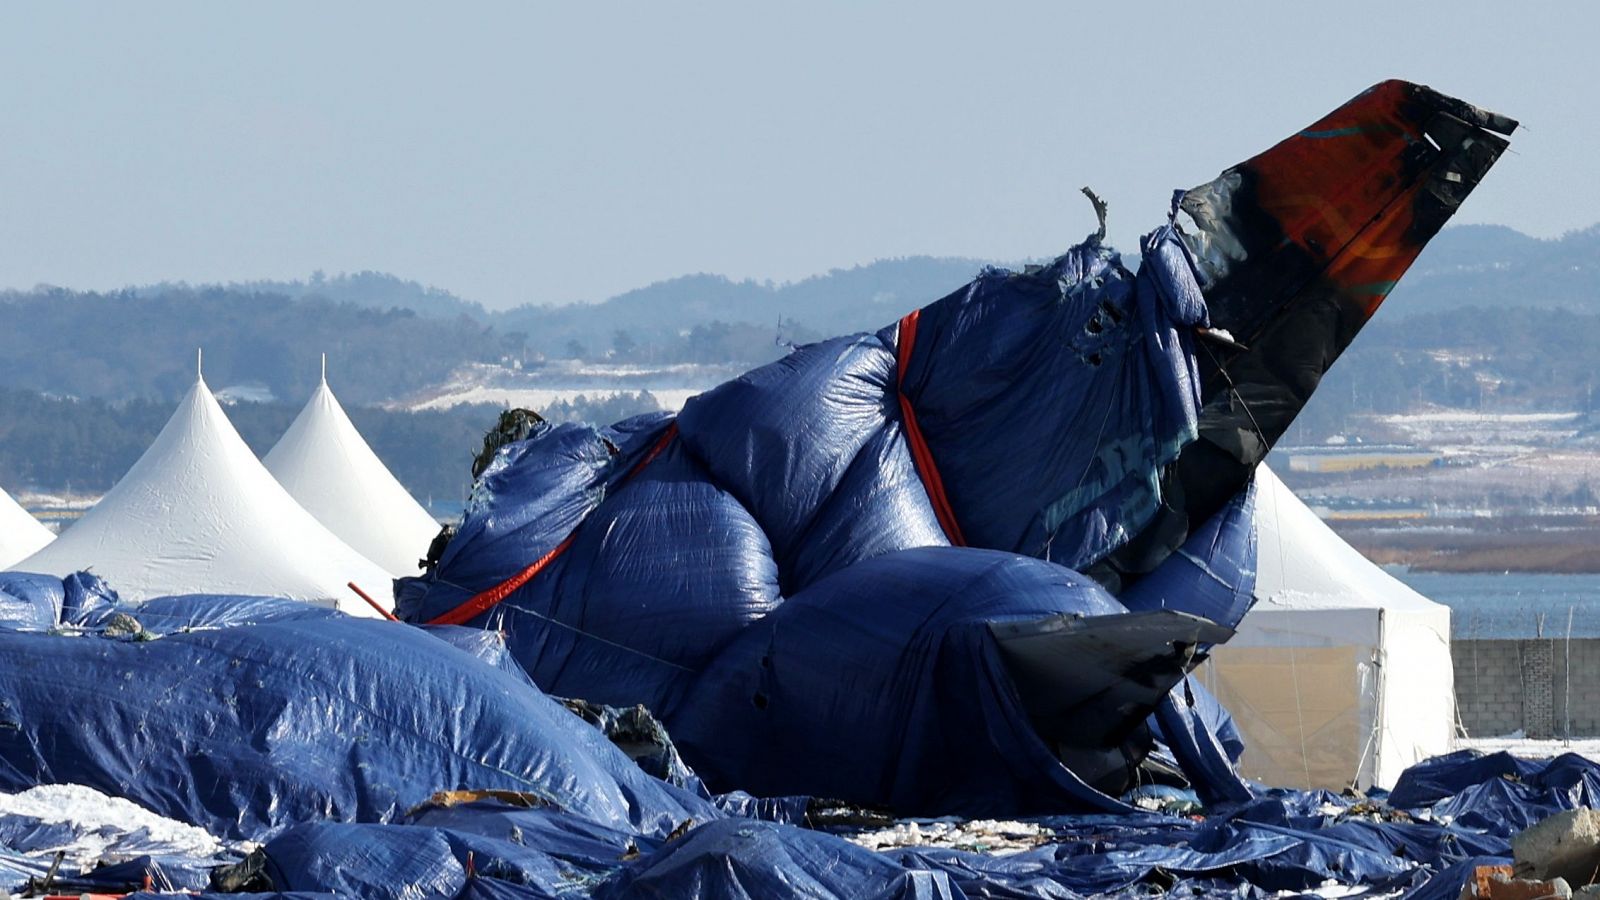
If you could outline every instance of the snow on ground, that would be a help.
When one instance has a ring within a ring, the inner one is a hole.
[[[1487,413],[1458,409],[1441,409],[1422,412],[1392,415],[1373,415],[1367,418],[1381,430],[1405,442],[1437,450],[1451,457],[1492,461],[1555,446],[1577,434],[1583,423],[1579,412],[1529,413]]]
[[[1377,415],[1378,420],[1400,425],[1415,424],[1443,424],[1466,425],[1478,428],[1488,425],[1508,425],[1522,427],[1538,424],[1547,425],[1575,423],[1581,413],[1574,412],[1504,413],[1487,413],[1462,409],[1438,409],[1429,411],[1401,414]]]
[[[28,490],[15,492],[14,498],[18,503],[31,511],[41,509],[72,510],[84,511],[93,506],[99,500],[99,495],[63,494],[50,493]]]
[[[1529,739],[1520,734],[1502,736],[1479,738],[1459,738],[1453,743],[1456,749],[1472,749],[1487,753],[1507,751],[1518,757],[1537,759],[1547,759],[1570,752],[1600,763],[1600,738],[1580,738],[1568,740],[1555,739],[1545,740]]]
[[[679,411],[687,399],[705,390],[701,388],[637,388],[633,389],[552,387],[538,388],[471,386],[440,394],[406,407],[413,411],[442,410],[461,405],[482,404],[539,410],[563,402],[572,402],[581,396],[591,401],[602,401],[625,395],[630,397],[646,390],[664,410]]]
[[[385,405],[389,408],[414,411],[444,409],[465,404],[509,405],[537,409],[561,402],[571,402],[581,395],[591,400],[606,400],[622,395],[632,396],[642,391],[650,393],[663,409],[678,411],[688,398],[739,375],[740,369],[727,366],[683,364],[650,367],[624,364],[588,363],[571,360],[554,360],[523,368],[484,364],[468,364],[457,368],[443,383]]]
[[[102,860],[112,861],[154,852],[156,846],[165,854],[205,859],[224,853],[224,845],[205,830],[157,815],[125,799],[111,797],[87,786],[61,784],[38,786],[17,794],[0,794],[0,818],[13,822],[26,819],[40,824],[70,826],[70,837],[67,841],[12,848],[31,855],[50,855],[63,850],[67,861],[80,868],[87,868]],[[37,834],[59,834],[52,829]]]
[[[906,847],[930,847],[958,849],[1002,855],[1024,851],[1049,841],[1053,836],[1051,831],[1036,824],[998,820],[976,820],[964,821],[953,818],[935,819],[908,819],[899,821],[887,828],[847,836],[848,840],[868,849],[876,851]]]

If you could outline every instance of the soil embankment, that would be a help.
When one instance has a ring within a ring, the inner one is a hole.
[[[1498,520],[1451,528],[1401,528],[1351,524],[1334,526],[1341,536],[1371,560],[1382,565],[1405,565],[1417,570],[1458,573],[1493,572],[1533,572],[1575,574],[1600,573],[1600,520],[1593,517],[1573,517],[1571,521],[1552,522],[1544,518],[1536,525],[1516,519]]]

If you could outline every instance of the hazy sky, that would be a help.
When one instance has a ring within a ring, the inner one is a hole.
[[[347,2],[223,4],[41,2],[0,6],[0,286],[105,288],[163,280],[224,281],[378,269],[438,286],[490,306],[591,300],[696,270],[781,281],[884,257],[925,254],[1014,259],[1055,254],[1093,229],[1092,213],[1075,191],[1089,183],[1112,202],[1112,237],[1126,249],[1163,216],[1170,190],[1206,181],[1385,77],[1406,77],[1523,120],[1527,128],[1458,217],[1550,236],[1600,221],[1600,2],[1553,3],[1065,3],[745,3],[400,4]]]

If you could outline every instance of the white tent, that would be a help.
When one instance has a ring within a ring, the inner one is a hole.
[[[1257,604],[1243,620],[1234,639],[1217,648],[1198,674],[1234,717],[1247,744],[1240,768],[1244,775],[1270,785],[1302,788],[1389,787],[1404,767],[1452,748],[1454,706],[1449,609],[1420,595],[1364,558],[1329,528],[1264,465],[1257,468]]]
[[[267,469],[300,504],[343,541],[396,576],[419,574],[419,564],[440,526],[397,481],[362,438],[330,390],[325,377],[303,410],[263,461]]]
[[[232,593],[274,595],[335,606],[354,615],[378,615],[346,586],[352,581],[380,600],[388,595],[389,574],[345,544],[300,507],[266,470],[233,428],[203,381],[199,378],[151,446],[110,492],[51,544],[11,568],[63,576],[87,568],[106,578],[125,599],[140,600],[162,595],[193,593]]]
[[[7,566],[30,555],[52,541],[55,536],[18,504],[4,490],[0,488],[0,567]]]

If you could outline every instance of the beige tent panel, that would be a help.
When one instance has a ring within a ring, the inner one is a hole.
[[[1225,645],[1216,648],[1211,659],[1198,670],[1203,681],[1230,712],[1246,744],[1239,770],[1243,776],[1272,786],[1308,788],[1348,784],[1352,773],[1351,759],[1360,755],[1366,734],[1362,725],[1363,677],[1371,648],[1347,646],[1325,647],[1237,647]]]

